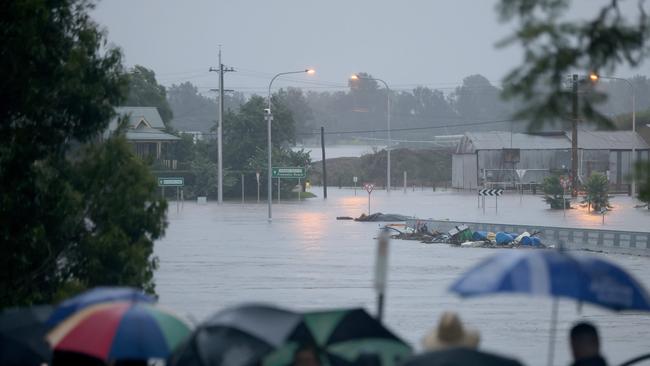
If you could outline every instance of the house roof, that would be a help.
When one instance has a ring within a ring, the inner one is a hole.
[[[109,130],[114,131],[117,127],[118,118],[127,115],[129,119],[129,127],[133,128],[137,128],[140,123],[144,120],[148,127],[161,130],[165,128],[165,126],[159,113],[156,107],[136,107],[122,106],[114,108],[117,114],[109,124]]]
[[[141,127],[136,129],[128,129],[126,132],[126,136],[127,140],[150,141],[173,141],[180,140],[180,138],[176,136],[166,133],[157,129],[146,127]]]
[[[518,149],[532,150],[571,149],[571,132],[541,135],[520,133],[513,133],[501,131],[494,131],[490,132],[467,132],[457,146],[456,153],[472,153],[478,150],[498,150],[511,148]],[[631,131],[594,131],[578,130],[578,148],[588,150],[631,150],[633,147],[638,150],[648,150],[650,147],[639,134]]]
[[[571,147],[571,143],[564,135],[550,136],[544,136],[520,133],[514,133],[499,131],[491,132],[468,132],[459,144],[460,152],[474,150],[498,150],[506,148],[525,149],[535,150],[536,149],[567,149]]]
[[[623,131],[590,131],[580,130],[578,133],[578,146],[580,149],[593,150],[601,149],[616,150],[631,150],[634,146],[634,149],[641,150],[650,149],[650,147],[638,133],[629,130]],[[566,135],[568,140],[571,141],[571,133],[567,131]]]

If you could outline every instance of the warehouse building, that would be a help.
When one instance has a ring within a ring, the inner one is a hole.
[[[461,139],[452,158],[452,187],[462,189],[476,189],[483,186],[494,186],[513,188],[520,184],[541,183],[545,177],[553,173],[568,174],[571,168],[571,133],[562,131],[536,134],[515,133],[494,131],[495,132],[468,132]],[[613,188],[620,190],[625,189],[630,182],[630,176],[633,171],[632,149],[635,149],[636,159],[649,159],[650,146],[637,133],[630,131],[591,131],[581,130],[578,134],[578,179],[584,182],[592,172],[600,172],[607,175]]]

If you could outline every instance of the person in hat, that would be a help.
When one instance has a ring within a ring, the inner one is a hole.
[[[452,312],[444,312],[440,318],[437,328],[433,329],[423,340],[423,348],[430,351],[454,347],[465,347],[475,349],[479,347],[480,337],[478,331],[465,328],[457,314]]]
[[[488,366],[523,366],[516,360],[494,354],[481,351],[477,349],[480,339],[478,331],[465,328],[457,314],[450,312],[446,312],[441,315],[437,328],[431,331],[423,340],[423,345],[425,349],[424,353],[417,355],[406,361],[402,366],[473,366],[477,365]]]

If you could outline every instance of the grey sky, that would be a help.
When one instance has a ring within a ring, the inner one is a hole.
[[[494,8],[495,0],[418,0],[402,1],[368,0],[333,0],[321,1],[299,0],[246,0],[224,1],[192,0],[103,0],[93,13],[94,18],[107,29],[109,41],[123,49],[127,65],[139,64],[154,69],[161,83],[168,85],[189,80],[205,92],[217,85],[217,74],[206,72],[210,66],[217,66],[217,45],[222,44],[224,64],[234,67],[238,72],[226,75],[226,87],[248,93],[253,92],[262,93],[274,73],[312,67],[318,71],[315,76],[302,75],[279,81],[274,86],[290,85],[319,90],[340,90],[345,88],[349,75],[354,72],[365,71],[385,80],[395,89],[408,89],[421,85],[450,90],[461,82],[464,76],[479,73],[496,83],[521,59],[517,48],[497,49],[493,44],[509,33],[508,27],[498,22]],[[596,6],[602,0],[580,0],[573,12],[579,16]],[[647,63],[637,70],[620,69],[619,76],[627,77],[637,73],[650,74]],[[628,9],[631,15],[634,7]]]

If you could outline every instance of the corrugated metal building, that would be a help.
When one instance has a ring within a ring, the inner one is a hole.
[[[541,183],[543,179],[554,171],[569,171],[571,166],[571,132],[536,134],[512,133],[495,131],[496,132],[470,132],[465,134],[459,143],[452,158],[452,184],[453,188],[474,189],[487,183],[511,186],[521,183]],[[649,159],[650,146],[639,135],[631,131],[587,131],[581,130],[578,134],[578,169],[579,179],[585,180],[594,170],[609,175],[612,185],[620,187],[629,183],[629,175],[633,172],[632,147],[636,149],[637,159]]]

